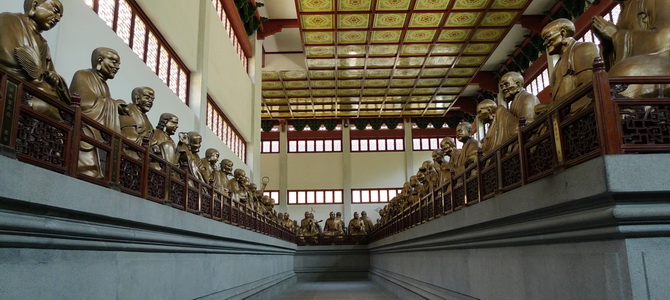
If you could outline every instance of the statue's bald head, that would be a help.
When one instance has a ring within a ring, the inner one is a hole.
[[[91,66],[95,68],[98,63],[99,58],[103,58],[110,54],[114,54],[114,55],[118,56],[118,53],[113,49],[105,47],[100,47],[95,49],[94,49],[91,56]]]
[[[541,36],[546,36],[550,32],[557,32],[561,31],[565,32],[565,37],[572,37],[576,30],[573,22],[569,20],[564,18],[560,18],[549,23],[542,29]]]
[[[32,9],[48,1],[50,1],[54,6],[58,7],[59,10],[62,15],[63,11],[63,6],[60,0],[24,0],[24,12],[27,16],[28,15]]]

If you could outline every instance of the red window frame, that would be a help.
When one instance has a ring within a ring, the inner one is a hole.
[[[212,98],[208,95],[207,97],[206,124],[242,161],[246,163],[246,142],[242,136],[232,123],[228,119]]]
[[[402,188],[372,188],[368,189],[351,189],[351,204],[369,204],[388,203],[392,198],[401,193]]]
[[[287,190],[287,205],[322,205],[343,204],[344,200],[343,189],[325,189],[321,190]]]

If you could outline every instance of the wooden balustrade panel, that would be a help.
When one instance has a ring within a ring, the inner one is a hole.
[[[40,114],[23,104],[20,104],[20,111],[16,125],[17,132],[15,142],[15,147],[17,157],[22,161],[27,162],[40,167],[45,168],[61,173],[66,173],[68,170],[69,161],[66,160],[68,148],[70,144],[72,126],[56,122],[51,119]]]
[[[528,182],[530,182],[546,176],[552,174],[558,163],[555,147],[555,139],[553,133],[552,120],[547,113],[543,118],[538,119],[524,130],[523,137],[525,141],[524,146],[525,156],[527,157],[528,175]]]
[[[181,209],[185,209],[185,202],[184,202],[186,190],[185,178],[186,174],[185,171],[175,166],[169,166],[170,170],[170,181],[169,193],[168,198],[171,206],[175,208]]]
[[[462,208],[465,203],[465,189],[464,185],[460,184],[454,187],[453,192],[453,209],[455,209]]]
[[[466,203],[467,205],[471,205],[479,202],[479,186],[478,179],[476,176],[472,176],[466,180],[465,188],[466,198]]]
[[[168,194],[167,189],[169,185],[169,172],[168,163],[158,157],[151,155],[151,158],[153,167],[149,168],[148,172],[147,187],[147,199],[160,203],[164,203],[168,200],[166,195]]]
[[[617,104],[621,122],[622,136],[621,145],[623,153],[642,153],[665,152],[670,151],[670,100],[666,99],[660,100],[641,99],[627,100],[614,99]]]
[[[569,107],[565,107],[559,110],[559,117],[560,123],[559,128],[562,139],[562,149],[565,160],[564,163],[567,167],[575,165],[597,156],[601,153],[595,110],[593,105],[575,114],[570,113]]]

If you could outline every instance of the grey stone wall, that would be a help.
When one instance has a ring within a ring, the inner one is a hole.
[[[292,261],[297,245],[181,211],[19,162],[0,155],[0,299],[235,299],[254,298],[263,299],[296,281]]]

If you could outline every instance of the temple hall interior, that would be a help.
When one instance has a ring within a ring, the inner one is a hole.
[[[670,292],[670,77],[670,3],[666,0],[96,0],[4,0],[0,2],[0,299],[645,299],[668,299]]]

